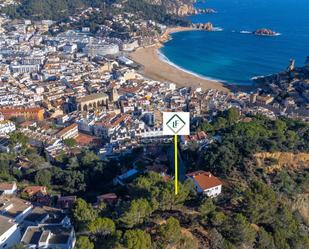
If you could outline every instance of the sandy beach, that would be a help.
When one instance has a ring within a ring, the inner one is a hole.
[[[158,51],[164,42],[168,40],[171,33],[179,32],[183,32],[191,30],[194,30],[194,28],[171,28],[166,31],[162,36],[159,43],[148,47],[142,47],[131,53],[130,53],[129,57],[134,61],[142,66],[141,73],[147,77],[151,79],[160,81],[165,82],[170,82],[175,83],[178,87],[186,86],[190,86],[194,88],[210,89],[214,89],[224,91],[230,91],[223,84],[218,81],[205,79],[189,73],[171,65],[160,58]]]

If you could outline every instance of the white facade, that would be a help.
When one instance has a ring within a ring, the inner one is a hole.
[[[4,217],[0,215],[0,249],[8,249],[19,242],[21,238],[21,234],[19,229],[16,223],[15,223],[11,220],[8,218]]]
[[[14,123],[10,121],[4,120],[5,121],[1,121],[0,124],[0,135],[5,135],[10,133],[16,130],[16,127]]]
[[[75,44],[68,44],[63,47],[63,51],[66,53],[74,53],[77,49],[77,45]]]
[[[139,45],[138,40],[136,40],[134,41],[126,43],[123,43],[122,45],[122,49],[123,51],[127,51],[130,52],[139,47]]]
[[[211,188],[203,190],[202,192],[209,197],[215,197],[221,194],[222,186],[223,185],[221,185]]]
[[[210,172],[201,171],[197,171],[192,173],[187,174],[188,178],[193,180],[194,185],[197,192],[201,194],[207,195],[209,197],[215,197],[221,194],[222,188],[222,182],[217,177],[213,176]]]
[[[66,228],[58,225],[52,226],[54,225],[48,226],[41,225],[37,226],[29,226],[21,239],[22,243],[26,244],[28,248],[32,248],[34,249],[38,248],[59,249],[73,249],[76,242],[76,238],[75,233],[73,228]],[[33,237],[33,230],[40,235],[38,238]],[[62,237],[66,237],[65,239]]]
[[[78,135],[78,125],[74,123],[75,124],[69,125],[71,126],[66,127],[60,131],[57,135],[57,136],[63,140],[77,137]]]
[[[8,184],[9,187],[5,187],[4,185],[0,183],[0,191],[3,191],[3,194],[6,195],[11,195],[15,194],[16,190],[17,190],[17,186],[15,182],[11,183],[13,184]]]
[[[119,46],[116,44],[89,44],[84,48],[83,52],[88,54],[90,56],[101,56],[118,54],[119,52]]]
[[[29,73],[38,72],[40,68],[40,65],[12,65],[11,67],[12,73]]]
[[[209,197],[215,197],[221,194],[222,189],[222,185],[220,185],[213,187],[205,189],[202,189],[197,181],[194,181],[195,188],[198,193],[201,194],[207,195]]]

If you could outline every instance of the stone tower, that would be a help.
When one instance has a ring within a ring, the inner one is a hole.
[[[287,71],[293,71],[295,68],[295,59],[291,59],[290,61],[289,68],[288,66]]]
[[[111,97],[111,101],[114,102],[118,101],[119,97],[119,96],[118,92],[116,88],[113,88],[111,92],[111,96],[109,97]]]

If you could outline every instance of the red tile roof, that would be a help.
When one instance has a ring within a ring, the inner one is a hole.
[[[14,188],[15,184],[13,181],[13,183],[3,182],[1,183],[0,184],[0,191],[11,190]]]
[[[30,196],[32,196],[38,194],[38,193],[47,194],[46,187],[44,186],[29,186],[25,188],[24,191],[25,192]]]
[[[62,137],[63,136],[72,130],[76,129],[77,127],[78,129],[78,125],[75,123],[72,124],[60,130],[57,134],[58,137]]]
[[[109,202],[107,201],[114,201],[118,199],[118,196],[114,193],[109,193],[107,194],[102,194],[104,195],[97,196],[97,200],[100,202],[105,201]]]
[[[99,145],[101,143],[101,139],[97,137],[89,135],[83,133],[79,133],[77,137],[75,139],[78,144],[82,146],[92,145],[96,144],[94,145]]]
[[[190,177],[196,181],[202,190],[206,190],[214,187],[222,185],[222,182],[217,177],[213,176],[210,172],[202,171],[195,171],[197,172],[193,172],[186,175],[189,177]]]
[[[37,107],[29,107],[25,108],[21,107],[20,108],[18,107],[14,107],[12,108],[2,108],[1,107],[0,112],[4,114],[2,115],[8,114],[17,113],[15,112],[22,113],[27,112],[36,113],[44,110],[43,108]]]

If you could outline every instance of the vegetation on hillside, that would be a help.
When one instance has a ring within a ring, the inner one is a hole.
[[[77,248],[148,248],[214,248],[232,249],[241,248],[274,249],[304,249],[309,247],[308,229],[301,202],[293,207],[293,201],[297,195],[304,195],[309,188],[309,168],[289,169],[268,173],[265,169],[266,165],[256,163],[255,153],[266,151],[280,151],[309,153],[309,125],[296,120],[284,119],[271,120],[262,116],[243,117],[233,108],[217,115],[211,123],[206,122],[196,128],[205,130],[215,141],[199,151],[195,146],[183,152],[187,161],[188,171],[204,169],[212,172],[224,181],[223,193],[213,200],[199,195],[195,192],[191,181],[180,183],[178,196],[174,195],[173,179],[169,180],[154,172],[143,173],[125,186],[115,187],[110,184],[112,179],[127,167],[130,168],[135,159],[131,157],[123,158],[118,161],[101,161],[93,151],[85,150],[79,156],[65,155],[58,158],[58,162],[54,165],[47,164],[42,156],[26,146],[27,138],[17,133],[11,136],[11,145],[22,144],[20,151],[12,153],[0,153],[0,180],[16,180],[21,184],[35,184],[46,185],[51,193],[76,194],[79,198],[71,213],[73,223],[78,234]],[[120,199],[111,203],[99,203],[95,206],[89,204],[95,202],[95,196],[113,191]],[[21,172],[15,168],[17,156],[29,157],[36,167]],[[270,159],[264,162],[270,164],[275,163]]]
[[[20,5],[12,5],[8,6],[1,11],[5,12],[10,17],[14,19],[22,19],[20,18],[35,20],[43,20],[45,19],[57,21],[65,21],[68,17],[73,16],[85,9],[89,7],[92,7],[100,9],[100,15],[95,14],[89,19],[93,19],[94,23],[98,24],[107,19],[111,19],[114,14],[118,14],[120,10],[112,6],[111,4],[120,2],[123,5],[121,13],[133,13],[139,18],[156,21],[161,23],[168,24],[187,25],[188,21],[169,13],[164,5],[155,5],[145,1],[146,0],[130,0],[126,1],[108,0],[43,0],[45,1],[37,0],[22,0]],[[89,20],[82,20],[86,27]]]

